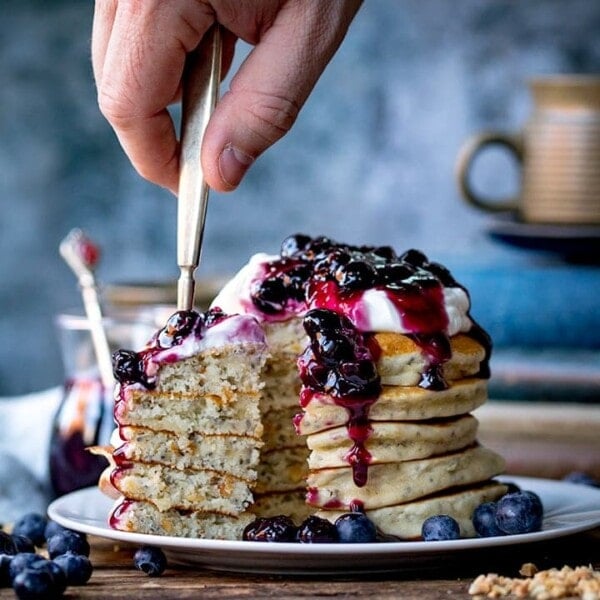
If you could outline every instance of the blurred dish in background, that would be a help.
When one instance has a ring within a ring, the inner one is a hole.
[[[600,264],[600,226],[588,225],[556,225],[524,223],[511,216],[503,215],[494,219],[491,225],[487,226],[487,234],[494,240],[516,247],[555,254],[563,257],[571,262],[585,264]]]
[[[600,76],[560,75],[533,80],[530,85],[534,103],[533,111],[523,130],[514,134],[492,131],[479,133],[467,140],[459,154],[456,167],[459,190],[464,200],[478,209],[494,213],[509,212],[522,223],[577,225],[600,225]],[[521,166],[521,190],[518,197],[494,201],[474,192],[470,180],[471,169],[476,158],[487,146],[500,145],[513,154]]]

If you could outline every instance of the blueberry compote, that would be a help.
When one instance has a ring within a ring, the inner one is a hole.
[[[303,314],[307,309],[322,308],[346,315],[361,332],[372,329],[365,306],[365,294],[373,290],[383,293],[396,312],[404,330],[421,348],[428,360],[428,366],[421,379],[420,386],[428,389],[441,390],[448,387],[443,375],[443,364],[450,358],[451,350],[448,334],[448,317],[445,306],[444,288],[461,288],[446,267],[429,260],[422,252],[412,249],[399,256],[388,246],[356,246],[337,243],[323,236],[314,238],[299,233],[285,239],[281,246],[280,257],[265,264],[261,275],[252,282],[250,294],[254,306],[269,319],[283,319],[292,314]],[[491,347],[489,336],[474,322],[469,334],[485,347],[487,355],[481,366],[480,377],[489,377],[488,359]],[[332,341],[338,351],[343,353],[343,343]],[[319,376],[317,367],[314,375]]]
[[[156,382],[153,377],[152,372],[148,367],[153,357],[170,349],[174,350],[172,361],[177,359],[176,347],[182,344],[185,339],[191,336],[201,339],[205,330],[223,320],[227,315],[219,308],[214,307],[203,314],[193,310],[181,310],[174,313],[168,320],[165,326],[156,333],[142,351],[120,350],[113,354],[113,373],[116,380],[122,385],[139,384],[148,389],[154,388]],[[168,357],[163,360],[168,362]]]
[[[353,445],[345,458],[352,468],[354,483],[361,488],[367,481],[367,471],[371,458],[365,444],[371,432],[369,417],[370,406],[376,401],[381,390],[381,383],[367,337],[359,332],[347,317],[327,309],[312,309],[305,315],[303,323],[311,342],[298,360],[299,374],[303,385],[300,400],[302,406],[306,406],[315,393],[325,393],[332,397],[335,403],[345,408],[348,414],[347,431]]]

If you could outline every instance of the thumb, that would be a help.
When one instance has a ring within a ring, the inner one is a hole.
[[[222,97],[211,118],[204,137],[202,152],[202,166],[207,183],[216,191],[231,191],[237,187],[256,158],[288,132],[315,84],[341,42],[360,3],[349,1],[332,3],[314,0],[307,3],[289,3],[282,8],[274,22],[248,56],[231,82],[229,91]]]

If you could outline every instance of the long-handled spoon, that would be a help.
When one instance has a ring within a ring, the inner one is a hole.
[[[210,117],[217,101],[219,88],[221,68],[221,34],[219,25],[215,24],[207,33],[198,48],[188,56],[184,77],[182,108],[180,173],[178,196],[177,244],[177,260],[180,271],[177,296],[179,310],[191,310],[194,305],[195,287],[194,272],[199,263],[202,244],[209,190],[205,181],[200,159],[202,141]]]

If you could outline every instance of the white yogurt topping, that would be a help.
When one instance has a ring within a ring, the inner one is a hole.
[[[249,315],[236,314],[227,317],[210,327],[203,329],[200,337],[193,335],[187,335],[180,344],[159,351],[153,354],[150,362],[158,365],[167,362],[173,362],[185,359],[213,348],[220,348],[230,345],[237,345],[247,343],[266,345],[264,332],[255,318]]]

